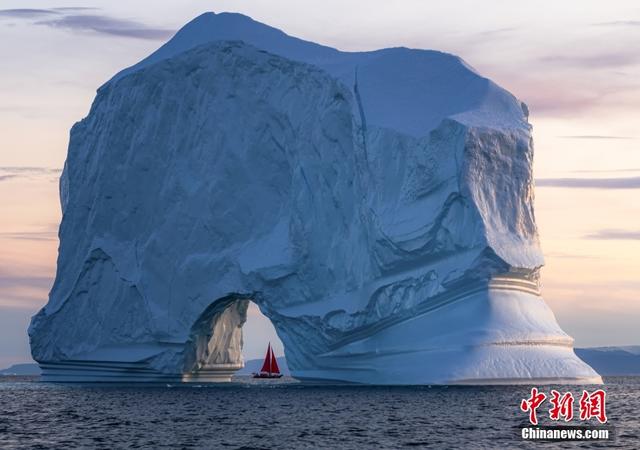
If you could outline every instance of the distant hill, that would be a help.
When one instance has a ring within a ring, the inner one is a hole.
[[[260,370],[264,360],[262,359],[254,359],[245,361],[245,367],[234,374],[236,375],[250,375]],[[286,376],[290,376],[290,372],[287,365],[285,357],[278,357],[277,360],[278,365],[282,374]]]
[[[9,367],[5,369],[0,370],[0,375],[40,375],[41,373],[40,367],[35,363],[25,363],[21,364],[16,364]]]
[[[628,346],[624,347],[607,347],[585,348],[575,348],[576,355],[588,364],[600,374],[605,376],[624,375],[640,375],[640,346]]]

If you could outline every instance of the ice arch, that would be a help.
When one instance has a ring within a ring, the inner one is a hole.
[[[258,294],[239,294],[235,293],[224,297],[213,302],[202,313],[191,327],[188,340],[186,344],[182,380],[186,382],[210,382],[229,381],[234,373],[244,367],[244,359],[243,352],[245,341],[245,334],[249,308],[251,304],[256,305],[252,300]],[[265,320],[270,320],[264,315]]]

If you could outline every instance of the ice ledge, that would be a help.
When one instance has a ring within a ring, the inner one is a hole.
[[[529,379],[521,379],[517,378],[509,379],[505,378],[501,379],[482,379],[460,380],[456,380],[448,384],[457,385],[554,385],[558,384],[567,385],[584,385],[603,384],[603,379],[599,376],[595,376],[593,377],[577,377],[573,378],[559,377],[533,378]]]
[[[220,364],[215,367],[210,367],[189,373],[164,373],[152,368],[145,362],[127,363],[115,361],[93,361],[70,360],[53,362],[44,361],[39,363],[42,372],[40,380],[46,382],[77,383],[210,383],[229,382],[235,372],[243,368],[244,364]]]

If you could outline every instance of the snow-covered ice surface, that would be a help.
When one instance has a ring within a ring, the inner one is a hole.
[[[212,381],[228,379],[242,364],[242,333],[248,301],[254,301],[274,325],[283,343],[291,373],[298,378],[384,384],[600,382],[600,376],[573,354],[572,339],[561,330],[539,293],[539,270],[543,264],[533,212],[532,141],[526,106],[455,56],[433,51],[396,48],[349,54],[294,38],[240,14],[203,14],[152,55],[120,73],[100,88],[88,116],[73,127],[66,164],[60,183],[63,212],[57,273],[48,304],[33,318],[30,330],[32,353],[43,369],[45,381]]]

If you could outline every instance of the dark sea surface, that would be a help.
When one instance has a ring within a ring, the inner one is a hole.
[[[47,448],[63,449],[84,448],[203,449],[226,448],[303,448],[352,449],[395,448],[556,448],[640,448],[640,377],[610,377],[606,379],[608,427],[613,430],[614,439],[607,441],[538,442],[522,441],[520,429],[528,424],[527,415],[519,410],[520,401],[529,396],[531,386],[473,387],[396,387],[303,385],[290,379],[256,381],[246,378],[230,384],[198,387],[166,386],[114,386],[62,385],[40,383],[28,377],[0,377],[0,449]],[[555,386],[561,392],[571,390],[576,398],[576,415],[581,386]],[[537,411],[542,424],[548,424],[548,401]],[[539,386],[540,390],[548,394],[552,386]],[[585,425],[574,417],[573,425]],[[590,392],[597,387],[585,386]]]

